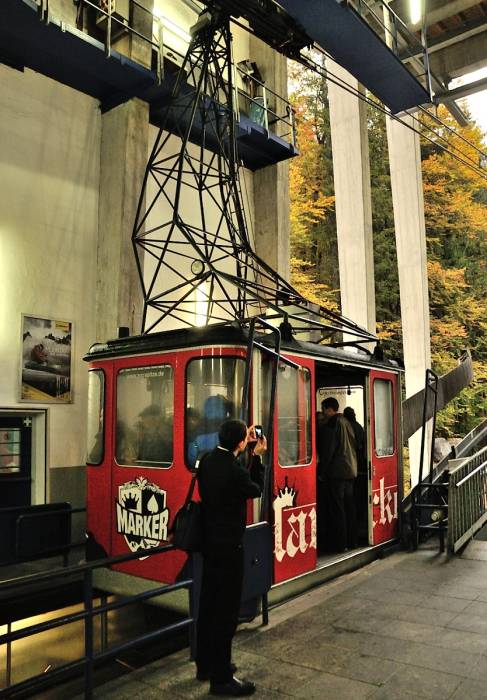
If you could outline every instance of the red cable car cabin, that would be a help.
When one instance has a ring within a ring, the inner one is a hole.
[[[158,581],[174,582],[186,560],[186,554],[176,551],[160,556],[144,558],[144,551],[165,542],[175,514],[183,503],[197,454],[217,444],[218,425],[228,417],[239,417],[243,390],[247,344],[246,334],[234,326],[217,326],[118,339],[93,346],[85,359],[90,362],[89,377],[87,498],[88,556],[106,556],[139,551],[142,558],[120,565],[117,570]],[[317,533],[333,527],[326,514],[318,511],[316,493],[316,415],[325,396],[335,396],[342,410],[351,405],[365,430],[366,459],[355,484],[360,552],[395,539],[398,532],[398,508],[402,495],[402,470],[399,419],[401,373],[396,363],[377,359],[365,352],[339,349],[294,341],[281,344],[281,354],[297,363],[297,368],[280,363],[278,374],[268,516],[274,529],[273,580],[275,584],[312,572],[331,561],[321,553]],[[249,422],[268,424],[272,362],[259,348],[253,351]],[[260,505],[256,502],[248,508],[248,523],[257,522]]]

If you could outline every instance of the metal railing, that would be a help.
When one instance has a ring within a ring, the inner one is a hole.
[[[173,584],[161,584],[146,591],[107,603],[102,596],[102,604],[93,605],[94,594],[93,577],[93,570],[139,559],[141,554],[137,552],[98,560],[45,573],[26,576],[0,583],[0,596],[11,591],[12,598],[22,594],[22,590],[34,584],[44,584],[54,581],[58,578],[75,577],[83,577],[83,610],[62,615],[53,619],[12,631],[11,624],[7,625],[8,632],[0,636],[0,645],[6,645],[6,687],[0,690],[0,698],[7,698],[24,693],[31,693],[54,681],[59,681],[76,671],[84,670],[85,684],[85,700],[91,700],[93,695],[94,666],[142,644],[154,641],[170,633],[187,628],[192,640],[194,619],[193,579],[189,578]],[[101,651],[95,652],[94,635],[94,616],[101,616],[103,629],[103,620],[107,613],[134,603],[146,601],[182,588],[188,588],[190,614],[188,617],[107,649],[102,645]],[[80,658],[17,683],[10,685],[12,664],[11,647],[13,642],[78,621],[84,621],[84,656]],[[143,552],[146,557],[164,554],[175,549],[172,545],[165,545]]]
[[[297,136],[295,118],[295,113],[290,102],[236,64],[235,69],[235,76],[233,82],[235,87],[234,108],[236,121],[240,122],[242,116],[263,127],[269,132],[290,143],[295,147]],[[182,65],[185,56],[176,49],[164,42],[161,37],[161,56],[167,58],[176,65]],[[160,29],[153,35],[163,37]],[[246,88],[237,86],[240,81]]]
[[[471,457],[460,460],[453,460],[450,470],[448,503],[449,507],[448,534],[448,548],[450,552],[457,552],[483,525],[487,520],[487,447],[484,447]]]
[[[418,56],[421,56],[422,73],[417,74],[411,71],[415,78],[423,78],[426,89],[432,97],[431,81],[432,81],[429,62],[429,58],[425,27],[420,28],[420,37],[408,27],[406,23],[391,9],[387,0],[347,0],[348,4],[352,6],[359,15],[368,25],[387,45],[405,66],[408,61],[416,62]]]
[[[153,14],[151,9],[149,9],[136,0],[129,0],[129,14],[129,18],[124,18],[118,15],[113,8],[111,0],[106,3],[107,9],[103,9],[101,0],[77,0],[79,16],[85,7],[93,8],[97,13],[106,19],[105,46],[105,53],[108,58],[111,54],[112,48],[112,38],[114,35],[114,22],[115,28],[120,28],[129,34],[138,38],[147,44],[150,48],[156,52],[158,69],[157,72],[159,81],[162,77],[162,66],[160,44],[151,35],[147,36],[130,24],[130,17],[133,13],[134,7],[150,16],[151,28],[153,23]],[[40,0],[43,2],[49,0]]]
[[[104,39],[105,55],[110,58],[113,48],[113,42],[118,38],[116,30],[122,30],[146,43],[154,54],[149,59],[149,63],[156,66],[155,70],[159,85],[164,79],[164,57],[178,65],[182,65],[184,54],[165,42],[164,21],[136,0],[129,0],[129,18],[123,18],[113,9],[112,0],[107,0],[105,10],[100,0],[75,0],[78,15],[77,24],[82,25],[83,10],[90,9],[106,21]],[[262,82],[235,65],[235,74],[239,80],[234,80],[235,90],[234,108],[236,121],[240,121],[241,116],[247,117],[251,121],[263,127],[271,133],[296,146],[296,128],[294,111],[289,101],[271,89]],[[136,29],[129,21],[135,9],[150,15],[151,29],[148,36]],[[44,21],[49,22],[49,0],[35,0],[38,7],[39,17]],[[245,88],[238,86],[239,81]]]
[[[72,515],[86,513],[86,507],[72,508],[69,503],[51,503],[28,507],[13,507],[1,509],[0,518],[1,524],[9,529],[9,536],[14,545],[4,557],[5,552],[0,552],[0,567],[16,564],[34,559],[50,557],[59,555],[63,556],[63,565],[67,567],[69,554],[72,549],[85,546],[86,540],[72,541]],[[11,514],[12,526],[8,522],[8,515]]]

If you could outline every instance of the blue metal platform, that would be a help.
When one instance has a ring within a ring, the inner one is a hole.
[[[170,97],[174,74],[167,73],[163,81],[159,82],[156,72],[141,65],[114,50],[106,57],[104,44],[75,28],[61,22],[51,15],[48,22],[42,21],[38,15],[37,6],[33,0],[0,0],[0,62],[19,70],[31,69],[99,100],[103,112],[136,97],[150,103],[150,121],[155,126],[160,127],[165,105]],[[243,116],[237,124],[237,145],[239,158],[248,169],[255,170],[288,159],[298,154],[297,149],[290,143]],[[192,131],[192,140],[198,144],[198,130],[196,126]],[[166,128],[171,129],[170,119]],[[188,85],[189,92],[193,89]]]
[[[346,69],[363,85],[385,104],[394,114],[431,101],[428,93],[383,41],[346,1],[342,2],[335,0],[278,0],[280,5],[299,23],[313,41],[332,55],[335,61]]]

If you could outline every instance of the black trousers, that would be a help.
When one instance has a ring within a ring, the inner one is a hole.
[[[244,565],[243,546],[239,545],[233,548],[203,553],[203,565],[202,582],[197,625],[196,663],[199,671],[209,672],[211,683],[226,683],[232,679],[231,667],[232,641],[237,627],[242,587]]]
[[[357,544],[357,527],[356,508],[354,492],[354,479],[349,479],[329,478],[327,482],[329,489],[329,512],[332,531],[332,537],[333,547],[336,551],[340,552],[347,548],[354,548]]]

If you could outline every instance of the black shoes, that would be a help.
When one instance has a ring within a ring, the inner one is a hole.
[[[196,678],[199,681],[206,681],[210,680],[210,671],[198,670],[197,669]],[[231,663],[230,666],[231,673],[233,674],[237,671],[237,666],[233,663]]]
[[[229,682],[222,684],[210,684],[210,694],[223,696],[236,697],[249,696],[255,693],[256,687],[254,683],[247,681],[240,680],[234,676]]]

